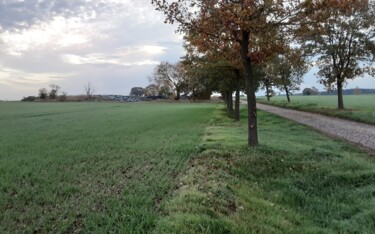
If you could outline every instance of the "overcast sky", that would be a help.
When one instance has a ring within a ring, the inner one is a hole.
[[[177,62],[184,53],[181,35],[175,34],[175,26],[165,25],[163,15],[155,11],[149,0],[1,0],[0,5],[0,100],[19,100],[24,96],[37,95],[39,89],[53,83],[61,86],[69,95],[84,94],[84,86],[87,82],[91,82],[95,88],[97,94],[120,94],[127,95],[133,86],[148,86],[148,78],[154,67],[161,61]],[[375,88],[375,80],[368,78],[359,78],[348,84],[347,88],[357,87],[370,88]],[[316,82],[313,74],[317,71],[312,70],[306,76],[302,88],[314,86],[323,89]]]

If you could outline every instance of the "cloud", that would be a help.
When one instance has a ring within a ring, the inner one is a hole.
[[[89,81],[98,86],[98,92],[128,94],[132,86],[146,86],[148,81],[147,77],[159,61],[166,61],[174,62],[178,60],[183,52],[181,36],[173,34],[177,26],[165,25],[163,21],[164,16],[160,13],[155,11],[149,0],[24,0],[1,0],[0,5],[0,57],[0,99],[18,99],[28,95],[35,95],[38,89],[54,82],[59,85],[70,94],[81,94],[83,85]]]
[[[113,53],[95,53],[89,54],[82,56],[71,54],[66,54],[62,55],[62,59],[65,63],[77,65],[106,65],[131,66],[154,65],[159,64],[159,61],[152,60],[152,58],[158,55],[165,54],[166,47],[145,45],[143,46],[125,47],[119,48]]]
[[[4,30],[19,30],[31,27],[36,23],[48,21],[57,16],[61,16],[65,18],[68,18],[72,16],[79,15],[82,17],[92,17],[95,11],[94,5],[89,3],[94,1],[78,0],[50,0],[46,1],[36,0],[4,0],[0,2],[0,27]]]
[[[11,31],[7,31],[1,34],[0,39],[6,46],[5,52],[11,55],[20,56],[26,51],[35,50],[59,50],[68,47],[90,47],[90,41],[94,38],[105,38],[105,36],[98,33],[91,27],[87,27],[79,19],[75,18],[66,19],[62,17],[55,17],[49,22],[42,22],[33,26],[26,30]]]
[[[5,84],[29,85],[32,84],[47,84],[51,82],[57,81],[73,75],[73,73],[33,73],[27,72],[20,70],[13,69],[0,66],[0,83]]]

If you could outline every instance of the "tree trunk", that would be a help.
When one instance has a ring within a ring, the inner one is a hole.
[[[337,84],[338,100],[338,109],[344,109],[343,96],[343,89],[342,91],[343,85],[341,79],[337,79]]]
[[[230,111],[230,102],[229,95],[229,91],[225,91],[225,100],[227,111],[228,115]]]
[[[225,106],[227,106],[227,98],[226,91],[224,92],[222,92],[222,96],[224,101]]]
[[[232,90],[229,90],[228,93],[228,113],[231,118],[233,115],[234,110],[233,109],[233,101],[232,92],[233,94]]]
[[[284,86],[284,90],[285,90],[288,102],[290,103],[290,97],[288,88],[285,84]]]
[[[267,101],[270,101],[270,93],[268,84],[265,85],[266,89],[266,93]]]
[[[249,46],[250,32],[246,31],[242,31],[241,50],[241,56],[244,69],[244,75],[246,83],[247,96],[248,114],[248,146],[254,146],[258,145],[257,120],[256,99],[254,87],[255,78],[253,72],[251,62],[249,56]]]
[[[236,76],[236,87],[235,104],[235,110],[234,117],[236,121],[239,121],[240,119],[240,70],[238,69],[235,70]]]
[[[179,101],[178,100],[180,99],[180,90],[178,89],[176,89],[176,95],[175,100]]]

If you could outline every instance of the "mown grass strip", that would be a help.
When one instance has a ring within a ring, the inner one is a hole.
[[[330,139],[306,127],[263,112],[259,112],[260,146],[252,149],[246,148],[246,125],[245,120],[238,124],[226,118],[224,110],[218,110],[211,124],[206,130],[204,140],[200,147],[200,153],[190,161],[188,169],[176,184],[176,189],[171,200],[165,204],[165,216],[159,221],[155,230],[156,233],[372,233],[375,228],[375,159],[367,154],[340,141]]]
[[[375,95],[348,95],[344,96],[344,104],[346,109],[342,110],[337,109],[337,96],[295,96],[291,97],[291,101],[289,104],[285,99],[287,98],[280,96],[272,97],[271,101],[267,101],[266,98],[261,97],[256,100],[260,103],[271,105],[298,110],[322,114],[324,115],[346,119],[352,120],[369,124],[375,124]]]

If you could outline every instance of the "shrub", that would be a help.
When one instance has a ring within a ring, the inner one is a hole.
[[[34,96],[27,96],[29,97],[24,97],[20,100],[24,102],[29,102],[34,101],[38,98]]]

